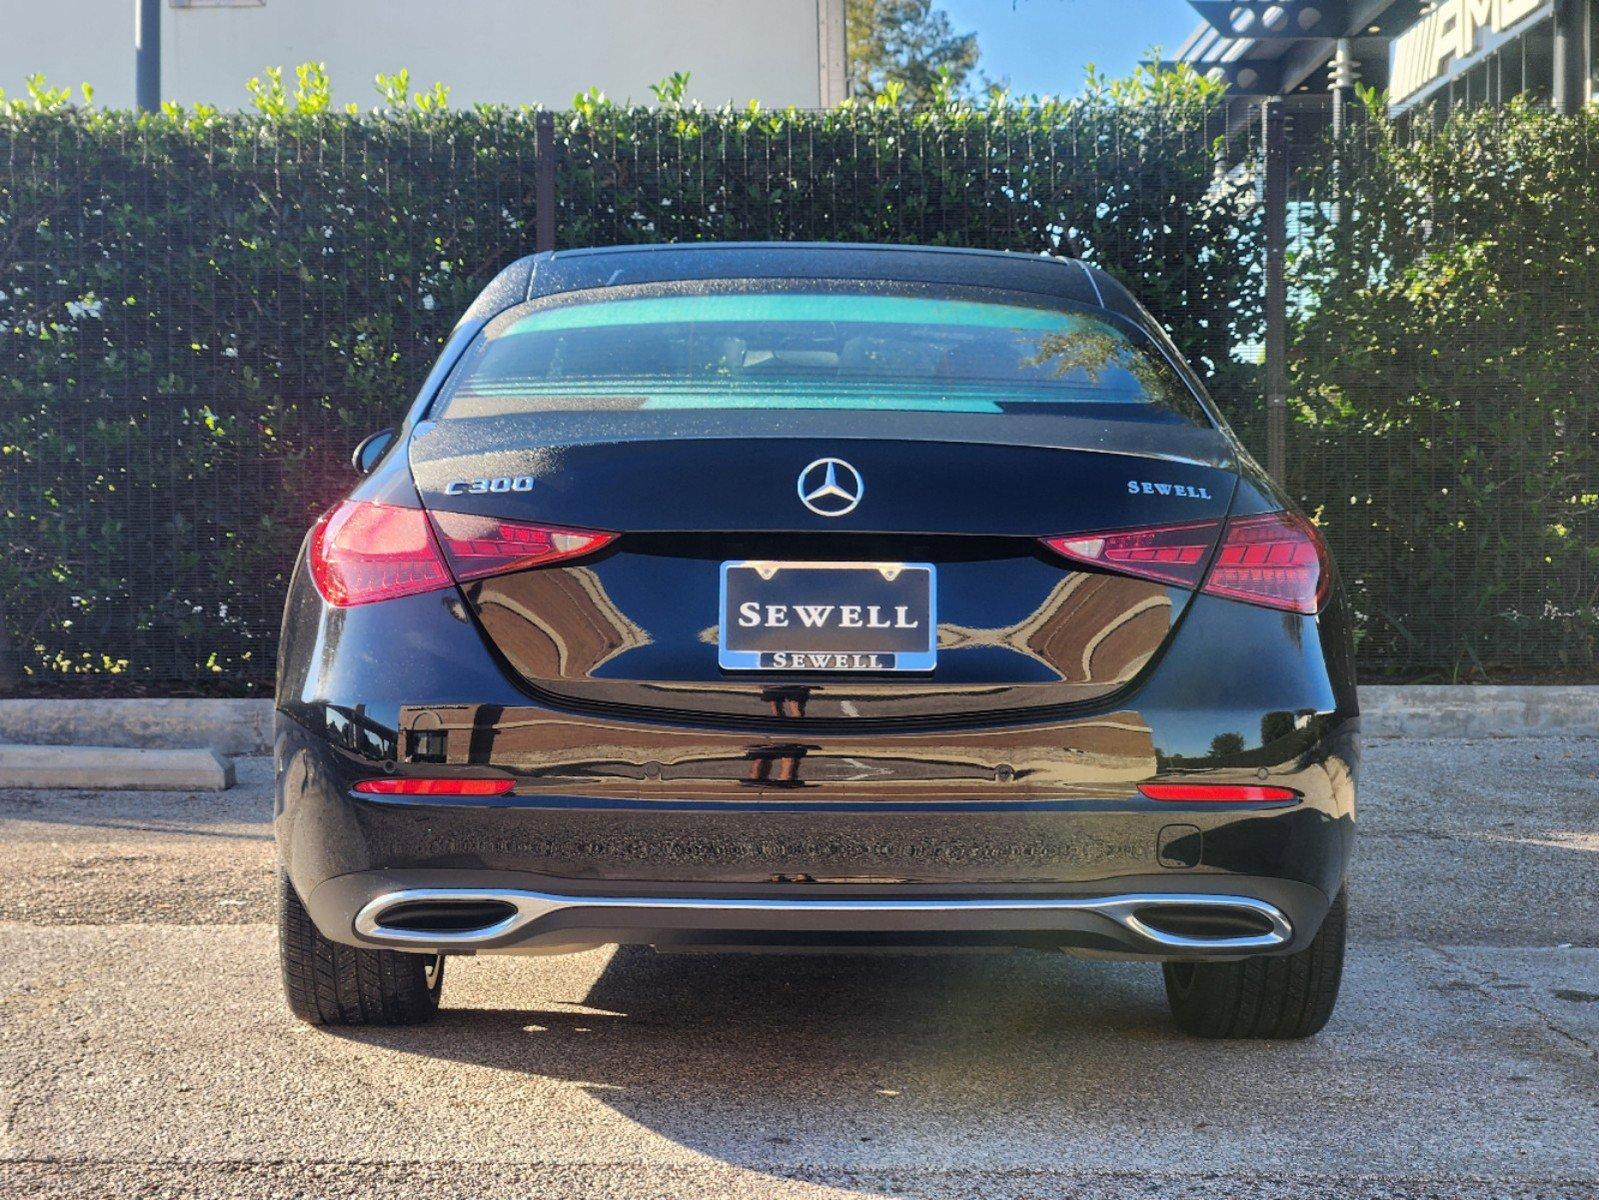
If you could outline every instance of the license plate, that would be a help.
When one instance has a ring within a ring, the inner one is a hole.
[[[937,626],[935,568],[926,563],[795,563],[736,561],[721,564],[719,665],[726,670],[841,672],[930,671],[935,667]]]

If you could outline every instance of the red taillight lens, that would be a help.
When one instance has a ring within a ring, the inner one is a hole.
[[[1296,801],[1301,797],[1297,791],[1286,787],[1251,785],[1177,783],[1150,783],[1139,785],[1138,790],[1149,799],[1166,802],[1211,803],[1276,803]]]
[[[419,510],[372,502],[344,501],[324,516],[313,529],[310,546],[310,567],[314,582],[326,600],[336,607],[346,607],[430,591],[449,585],[451,580],[435,544],[425,515]]]
[[[531,525],[458,513],[433,513],[438,538],[424,511],[368,501],[344,501],[324,516],[312,530],[309,567],[323,598],[336,607],[346,607],[436,590],[456,580],[464,581],[567,559],[594,551],[615,539],[615,534]]]
[[[1067,558],[1122,573],[1192,588],[1198,585],[1221,527],[1221,521],[1207,521],[1188,524],[1083,534],[1043,539],[1046,545]]]
[[[353,786],[356,793],[378,795],[483,796],[504,795],[514,788],[514,780],[502,778],[411,778],[385,777],[360,781]]]
[[[458,580],[464,581],[523,569],[589,554],[613,541],[617,534],[529,524],[456,512],[433,512],[433,517],[450,569]]]
[[[1331,582],[1326,549],[1318,531],[1310,522],[1288,511],[1229,519],[1203,592],[1306,615],[1320,611]],[[1191,588],[1199,585],[1223,524],[1218,521],[1045,538],[1045,544],[1066,558],[1120,573]]]
[[[1205,592],[1296,613],[1313,614],[1321,609],[1330,583],[1325,546],[1316,528],[1302,517],[1286,512],[1230,519],[1216,563],[1204,587]]]

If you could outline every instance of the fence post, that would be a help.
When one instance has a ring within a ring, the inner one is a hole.
[[[135,0],[135,83],[136,105],[141,112],[159,112],[161,105],[161,12],[163,0]]]
[[[1554,17],[1551,107],[1559,114],[1573,114],[1581,111],[1585,100],[1585,68],[1583,46],[1586,34],[1582,0],[1555,0]]]
[[[1338,40],[1333,61],[1329,71],[1329,87],[1332,99],[1331,112],[1332,154],[1332,217],[1334,225],[1342,232],[1347,208],[1345,204],[1345,160],[1346,138],[1351,121],[1355,97],[1354,89],[1359,79],[1359,69],[1353,55],[1352,39],[1344,38]]]
[[[1285,113],[1281,99],[1271,98],[1263,102],[1264,187],[1263,192],[1265,255],[1265,386],[1267,409],[1267,470],[1278,483],[1285,483],[1287,372],[1287,297],[1285,263],[1287,246],[1288,148]]]
[[[14,656],[9,635],[5,624],[3,611],[0,611],[0,690],[9,691],[17,689],[21,682],[21,674]]]
[[[535,252],[552,251],[555,247],[556,207],[556,147],[553,113],[543,110],[535,115]]]

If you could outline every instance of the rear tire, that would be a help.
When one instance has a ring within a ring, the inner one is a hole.
[[[403,1025],[429,1021],[437,1011],[443,975],[443,956],[353,947],[327,939],[316,928],[285,873],[279,871],[279,941],[283,983],[289,1008],[297,1018],[314,1025]]]
[[[1294,1039],[1312,1036],[1323,1028],[1334,1010],[1343,968],[1347,914],[1347,889],[1341,889],[1314,940],[1300,952],[1284,956],[1251,958],[1232,962],[1178,962],[1162,964],[1167,994],[1176,1024],[1187,1033],[1212,1039]]]

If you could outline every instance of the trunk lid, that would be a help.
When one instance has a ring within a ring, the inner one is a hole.
[[[545,414],[446,421],[417,427],[410,448],[413,475],[425,507],[539,524],[617,532],[617,541],[586,559],[469,582],[461,589],[488,639],[531,692],[557,704],[761,724],[807,720],[925,722],[1066,706],[1099,699],[1129,686],[1172,636],[1192,593],[1157,582],[1075,568],[1040,544],[1039,537],[1221,518],[1238,480],[1229,442],[1218,431],[1158,422],[885,413],[743,412],[735,414]],[[721,669],[718,652],[723,563],[916,563],[933,567],[936,610],[936,666],[916,673]],[[818,515],[800,497],[800,474],[823,459],[843,463],[856,474],[842,479],[859,501],[841,516]]]

